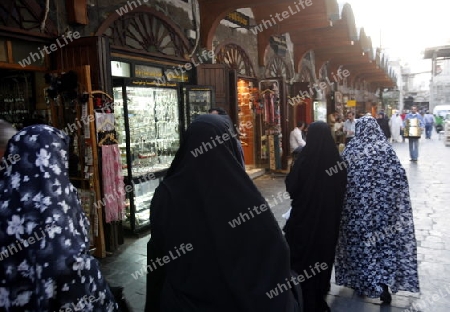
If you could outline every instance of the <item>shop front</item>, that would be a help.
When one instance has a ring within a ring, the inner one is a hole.
[[[83,208],[91,220],[91,248],[97,257],[106,257],[106,251],[114,251],[123,241],[124,229],[135,233],[149,227],[150,202],[155,189],[163,178],[180,143],[182,130],[199,114],[204,113],[214,105],[211,87],[195,86],[195,67],[206,61],[207,55],[188,57],[193,48],[178,26],[162,13],[143,5],[124,15],[111,14],[99,27],[94,36],[81,38],[78,32],[75,40],[62,41],[64,36],[56,37],[56,32],[43,36],[36,27],[36,35],[23,35],[34,32],[21,30],[4,31],[0,27],[0,117],[15,124],[19,128],[34,123],[45,123],[65,131],[71,138],[70,174],[72,183],[78,188]],[[57,45],[56,53],[43,52],[43,47]],[[39,12],[35,12],[37,16],[35,25],[40,25]]]
[[[96,35],[106,37],[109,43],[110,55],[108,59],[112,94],[114,99],[114,126],[121,158],[122,174],[126,188],[125,197],[126,206],[124,219],[122,225],[124,229],[136,233],[150,227],[150,204],[155,190],[164,177],[180,145],[182,131],[199,115],[206,113],[214,104],[214,92],[210,86],[195,86],[195,68],[210,57],[207,53],[187,58],[192,49],[191,45],[177,26],[161,13],[146,7],[139,12],[135,11],[116,19],[107,19],[99,29]],[[146,25],[153,25],[149,29]]]
[[[16,2],[12,2],[9,8],[0,3],[0,9],[6,12],[17,12],[21,18],[13,20],[6,20],[6,25],[0,25],[0,118],[12,123],[18,130],[29,125],[38,124],[48,124],[60,129],[69,135],[71,139],[71,144],[69,150],[69,179],[78,190],[83,209],[91,223],[90,234],[90,250],[98,257],[105,257],[105,246],[102,209],[98,210],[94,207],[95,200],[102,198],[99,186],[99,175],[96,150],[97,146],[92,118],[82,118],[82,113],[89,117],[93,112],[93,100],[88,96],[82,95],[91,93],[90,66],[68,67],[63,70],[52,68],[51,65],[57,50],[63,48],[78,38],[78,33],[68,32],[61,36],[57,36],[57,31],[50,19],[41,30],[39,27],[40,23],[41,9],[34,1],[29,1],[25,6],[21,6]]]
[[[229,112],[239,131],[241,143],[244,153],[244,158],[246,166],[253,167],[260,164],[258,160],[261,159],[260,139],[257,134],[261,132],[263,122],[261,116],[261,110],[259,106],[260,96],[258,89],[258,82],[251,62],[245,50],[237,44],[233,43],[225,43],[217,47],[215,51],[216,59],[216,63],[220,64],[224,64],[229,71],[230,78],[229,93],[233,95],[232,98],[236,98],[236,105],[230,105]]]
[[[264,101],[262,101],[265,110],[264,137],[266,140],[269,162],[269,169],[275,171],[286,170],[288,167],[288,160],[290,153],[289,139],[291,128],[291,118],[292,109],[287,95],[291,93],[287,82],[291,80],[292,76],[292,72],[281,56],[274,54],[268,60],[265,67],[265,78],[260,81],[260,93]]]
[[[172,74],[171,68],[180,64],[154,59],[147,62],[140,60],[131,60],[124,56],[111,62],[113,87],[115,128],[121,157],[122,173],[126,184],[131,186],[126,194],[126,212],[122,227],[133,232],[139,231],[150,226],[150,203],[156,188],[162,180],[168,169],[180,145],[181,133],[193,119],[196,115],[206,113],[208,109],[212,107],[212,98],[203,95],[212,93],[208,87],[191,87],[187,89],[183,86],[192,84],[193,79],[190,71],[180,75]]]

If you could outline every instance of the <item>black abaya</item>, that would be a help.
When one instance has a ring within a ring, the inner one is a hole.
[[[329,126],[323,122],[315,122],[310,125],[308,133],[308,142],[299,155],[286,179],[286,188],[292,200],[292,211],[284,229],[286,238],[290,248],[292,269],[305,277],[305,281],[301,284],[304,300],[305,312],[324,311],[323,302],[323,296],[328,292],[334,258],[336,242],[338,237],[340,220],[346,185],[346,167],[340,156],[330,132]]]
[[[217,115],[204,115],[199,117],[191,124],[186,132],[181,146],[170,168],[167,176],[156,191],[151,206],[151,239],[148,245],[148,264],[173,252],[183,244],[190,244],[192,249],[166,264],[158,267],[147,275],[147,293],[146,312],[162,311],[167,312],[254,312],[291,312],[298,311],[298,304],[290,290],[282,292],[271,299],[265,294],[290,277],[289,249],[280,229],[270,209],[257,213],[253,207],[264,207],[267,203],[239,163],[239,151],[234,132],[226,119]],[[244,215],[248,216],[242,224],[232,226],[232,221]],[[202,155],[198,152],[202,146]]]

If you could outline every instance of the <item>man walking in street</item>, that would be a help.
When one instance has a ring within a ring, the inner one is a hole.
[[[434,125],[434,116],[429,112],[431,111],[427,110],[426,113],[423,118],[424,119],[425,127],[426,139],[431,139],[432,130]]]
[[[410,161],[416,162],[418,160],[419,150],[419,141],[420,137],[413,137],[409,136],[408,138],[409,142],[409,146],[410,156],[411,157]],[[424,127],[424,123],[423,118],[417,111],[417,107],[412,105],[410,113],[408,113],[405,117],[404,124],[404,128],[407,124],[407,120],[417,119],[420,127],[422,130]]]

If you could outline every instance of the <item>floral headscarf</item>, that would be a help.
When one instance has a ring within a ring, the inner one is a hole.
[[[68,136],[56,129],[45,125],[36,125],[25,128],[12,137],[7,147],[0,172],[0,310],[11,311],[58,311],[67,309],[89,311],[116,311],[117,306],[108,287],[99,270],[98,262],[89,253],[89,222],[81,207],[76,190],[69,180],[68,173]]]

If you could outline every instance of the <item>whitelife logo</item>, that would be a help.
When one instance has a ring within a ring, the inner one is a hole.
[[[115,10],[118,15],[121,16],[128,13],[128,12],[133,10],[145,3],[149,2],[149,0],[138,0],[134,1],[127,1],[127,4]]]
[[[327,263],[323,262],[322,263],[316,262],[313,268],[310,264],[309,270],[306,269],[303,271],[304,275],[300,274],[297,276],[293,276],[289,279],[287,278],[285,279],[286,283],[278,283],[276,287],[265,294],[271,299],[281,294],[285,291],[292,289],[293,284],[292,286],[291,281],[294,285],[298,285],[318,274],[328,269]]]
[[[76,39],[79,39],[81,36],[79,32],[68,32],[60,38],[56,39],[56,43],[50,44],[50,46],[44,46],[42,50],[39,46],[38,48],[39,52],[30,52],[28,57],[23,59],[24,60],[17,62],[23,67],[25,67],[44,58],[45,54],[49,55],[50,54],[65,46],[72,42]],[[64,43],[60,42],[63,41]]]
[[[350,76],[350,70],[338,68],[336,75],[332,71],[331,74],[334,80],[333,82],[327,77],[325,78],[326,82],[322,81],[321,82],[317,81],[311,85],[312,84],[308,85],[309,90],[299,91],[299,94],[293,98],[289,99],[288,103],[293,106],[303,103],[301,102],[306,98],[313,98],[315,93],[313,87],[317,93],[324,90],[328,87],[333,88],[334,82],[338,83],[342,80]]]
[[[138,278],[143,276],[150,271],[151,272],[158,269],[158,268],[163,266],[180,257],[188,252],[193,250],[193,245],[190,243],[184,244],[183,242],[179,247],[175,247],[173,254],[171,249],[169,252],[169,255],[166,255],[161,258],[156,258],[155,260],[151,259],[151,263],[146,266],[143,266],[140,271],[135,271],[135,273],[132,273],[133,278],[137,280]]]

